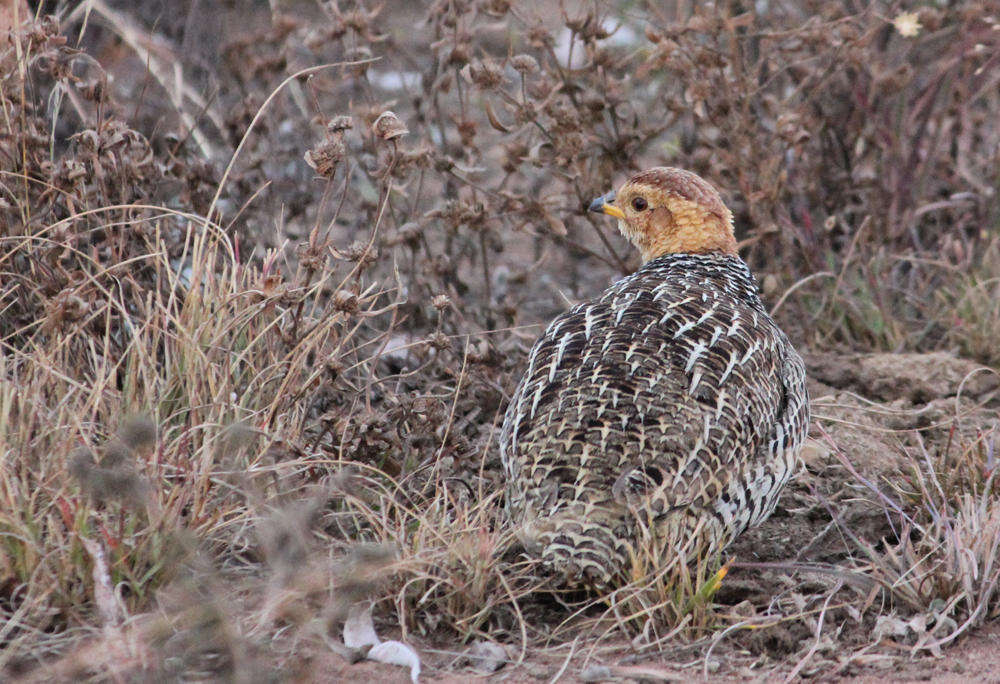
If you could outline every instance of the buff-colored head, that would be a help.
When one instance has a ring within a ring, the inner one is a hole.
[[[714,187],[695,173],[672,167],[655,167],[631,177],[619,190],[597,198],[590,205],[590,211],[606,213],[619,219],[619,229],[640,251],[643,262],[671,253],[737,253],[731,213]]]

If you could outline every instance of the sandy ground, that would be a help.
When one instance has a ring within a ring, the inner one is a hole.
[[[914,659],[888,656],[879,663],[865,666],[858,673],[847,675],[817,674],[818,680],[863,684],[926,682],[945,684],[972,682],[1000,682],[1000,625],[990,625],[961,640],[940,657],[922,657]],[[518,684],[556,681],[567,684],[601,681],[616,682],[674,682],[693,681],[728,682],[747,681],[742,677],[730,675],[711,676],[705,681],[700,673],[677,668],[673,663],[652,661],[641,664],[619,667],[609,666],[610,677],[602,680],[587,678],[586,674],[597,674],[596,667],[585,673],[571,664],[557,677],[563,664],[530,658],[519,667],[508,666],[491,675],[485,675],[468,668],[463,671],[443,671],[426,665],[420,680],[451,684],[458,684],[472,680]],[[411,681],[404,668],[372,662],[350,663],[336,655],[330,654],[315,660],[313,671],[319,680],[398,683],[403,684]]]

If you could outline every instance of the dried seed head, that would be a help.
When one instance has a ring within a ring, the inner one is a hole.
[[[515,70],[522,74],[527,74],[536,72],[539,68],[539,65],[536,59],[530,55],[526,54],[519,54],[512,58],[511,65]]]
[[[321,176],[328,179],[333,177],[337,166],[342,162],[346,154],[346,147],[339,133],[336,137],[326,139],[311,150],[306,151],[304,155],[305,162]]]
[[[155,423],[147,416],[137,415],[125,419],[120,426],[118,434],[122,443],[132,450],[139,450],[153,445],[157,438],[157,431]]]
[[[468,119],[464,119],[457,122],[456,126],[462,142],[463,147],[469,147],[473,145],[477,130],[477,125],[475,121]]]
[[[328,133],[331,134],[348,130],[353,128],[353,120],[351,116],[345,115],[339,115],[331,120],[326,127]]]
[[[345,290],[338,290],[333,297],[333,307],[335,310],[347,313],[355,313],[359,310],[358,298],[355,293]]]
[[[113,439],[103,446],[103,453],[100,462],[101,468],[118,468],[127,466],[133,459],[132,452],[128,445],[117,439]]]
[[[388,110],[379,115],[372,125],[372,132],[379,138],[383,140],[390,141],[405,135],[409,132],[407,127],[403,123],[396,114]]]
[[[70,475],[84,486],[89,479],[90,473],[96,465],[95,460],[95,454],[88,448],[82,447],[75,450],[70,457],[67,469]]]
[[[57,328],[65,322],[72,322],[82,319],[90,312],[91,304],[85,299],[77,294],[75,288],[65,288],[54,297],[48,300],[45,305],[46,327],[51,328]]]
[[[329,241],[319,237],[318,232],[315,230],[310,233],[308,242],[299,244],[296,248],[296,255],[298,256],[300,264],[307,269],[314,272],[320,270],[326,262],[328,255]]]
[[[451,348],[451,341],[448,336],[438,330],[428,338],[428,341],[432,347],[440,351],[443,351]]]
[[[451,300],[446,294],[440,294],[435,296],[432,300],[432,304],[435,309],[439,311],[442,311],[447,308],[451,305]]]
[[[461,72],[464,77],[482,90],[493,90],[502,85],[504,79],[502,67],[492,60],[487,59],[485,60],[476,60],[466,65]]]
[[[331,249],[331,252],[338,258],[357,262],[365,269],[378,259],[378,249],[374,246],[361,241],[355,241],[350,246],[343,250],[339,250]]]
[[[469,59],[469,51],[467,45],[460,43],[452,49],[447,59],[447,63],[450,65],[458,65],[467,63]]]
[[[77,88],[84,98],[91,101],[98,102],[103,100],[107,92],[108,86],[106,74],[102,72],[99,76],[77,84]]]
[[[137,507],[143,504],[148,498],[148,485],[141,477],[130,468],[109,468],[99,467],[92,470],[86,490],[95,500],[116,500],[128,506]]]
[[[70,458],[67,470],[79,484],[82,491],[96,502],[116,500],[128,506],[138,507],[146,503],[149,497],[149,486],[131,467],[131,453],[128,447],[116,438],[103,447],[100,463],[95,462],[94,453],[86,447],[77,449]]]
[[[537,48],[543,48],[555,45],[555,40],[550,31],[539,21],[528,30],[527,37],[528,41],[531,46]]]
[[[497,17],[500,17],[509,12],[512,4],[512,0],[486,0],[481,4],[481,8],[486,14]]]

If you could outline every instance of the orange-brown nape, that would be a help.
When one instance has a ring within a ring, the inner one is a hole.
[[[714,187],[695,173],[672,167],[655,167],[631,177],[618,191],[595,199],[590,206],[590,210],[606,213],[619,219],[619,229],[640,251],[643,262],[671,253],[737,253],[731,213]]]

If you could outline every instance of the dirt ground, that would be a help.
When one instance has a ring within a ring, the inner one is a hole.
[[[814,680],[860,684],[882,684],[888,682],[903,684],[922,682],[933,684],[962,684],[969,682],[1000,683],[1000,626],[993,625],[979,630],[950,648],[940,657],[908,658],[904,656],[886,656],[874,663],[860,667],[852,674],[817,673]],[[598,666],[581,670],[570,665],[563,671],[561,663],[533,662],[530,657],[523,665],[490,675],[468,671],[459,673],[436,670],[430,666],[423,670],[422,679],[447,684],[461,684],[470,680],[527,684],[555,681],[565,684],[586,684],[603,681],[628,683],[701,681],[719,683],[755,681],[755,677],[724,675],[704,677],[696,671],[675,668],[671,663],[652,660],[642,665],[610,666],[605,670]],[[327,678],[331,681],[376,681],[388,684],[405,684],[411,681],[405,670],[390,665],[368,662],[352,664],[333,654],[316,659],[312,666],[317,679]],[[780,679],[780,672],[772,672],[756,677],[757,681]]]
[[[614,659],[581,667],[571,658],[569,662],[538,658],[529,654],[522,664],[509,664],[494,674],[488,675],[470,668],[456,671],[450,663],[455,657],[423,656],[422,680],[453,684],[475,681],[506,682],[510,684],[531,684],[556,681],[566,684],[582,684],[604,681],[630,683],[703,681],[717,683],[778,680],[790,670],[773,669],[763,673],[721,674],[704,677],[699,667],[680,667],[677,663],[651,657],[640,664],[616,665]],[[967,636],[961,637],[938,657],[930,656],[912,657],[890,647],[870,657],[867,663],[854,665],[849,672],[819,671],[812,676],[813,680],[861,684],[928,682],[934,684],[958,684],[967,682],[1000,683],[1000,625],[993,624],[974,631]],[[390,665],[365,661],[353,664],[333,653],[318,657],[310,663],[309,670],[316,680],[343,681],[374,681],[398,684],[410,683],[410,677],[404,669]]]

